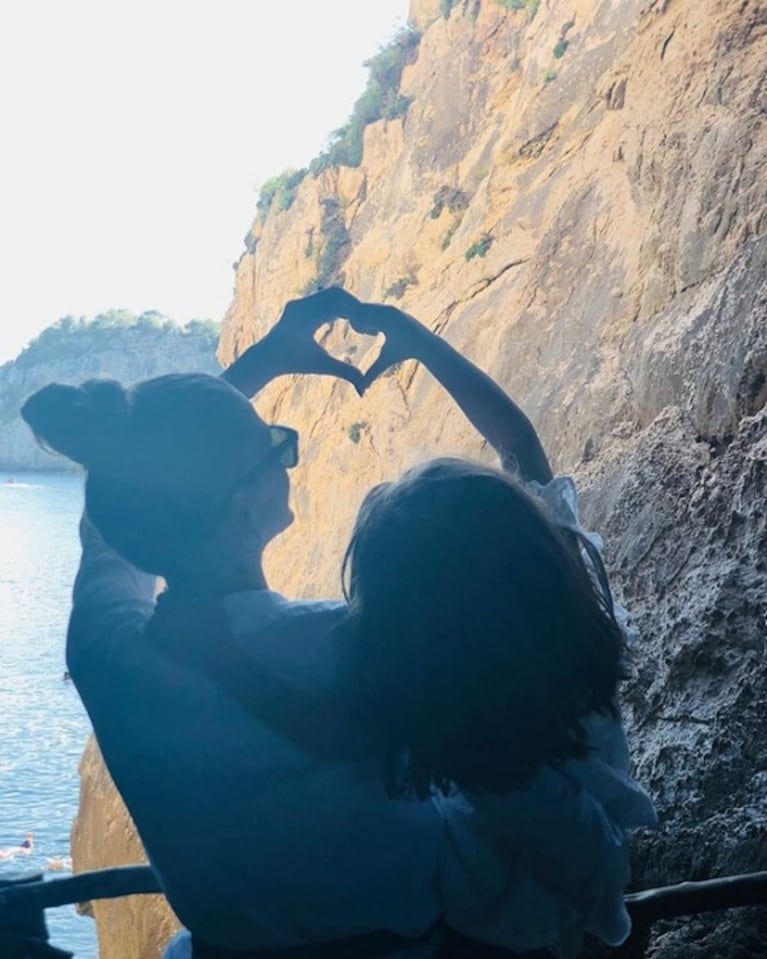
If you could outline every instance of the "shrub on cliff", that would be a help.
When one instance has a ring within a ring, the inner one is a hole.
[[[367,125],[381,119],[394,119],[405,115],[411,100],[399,94],[399,87],[403,68],[415,59],[421,35],[411,24],[398,31],[390,41],[364,64],[370,69],[366,88],[355,104],[351,115],[345,125],[331,134],[327,149],[310,162],[310,170],[315,176],[330,166],[340,165],[358,167],[362,159],[364,130]]]
[[[321,224],[321,244],[316,264],[318,273],[302,290],[303,295],[308,295],[334,283],[343,283],[343,278],[340,272],[340,266],[348,253],[351,241],[344,219],[342,206],[337,199],[328,198],[322,201],[323,210]]]
[[[256,205],[258,219],[260,223],[264,222],[268,214],[273,207],[279,212],[289,210],[294,200],[296,190],[309,171],[305,168],[300,169],[289,169],[276,176],[269,179],[261,187]]]
[[[527,9],[531,18],[535,16],[540,6],[540,0],[494,0],[498,5],[508,10],[517,11]]]

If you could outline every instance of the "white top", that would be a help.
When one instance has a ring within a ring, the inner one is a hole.
[[[647,794],[626,774],[627,750],[621,725],[599,717],[591,724],[595,753],[587,760],[569,763],[562,771],[543,769],[528,789],[502,797],[459,796],[423,802],[388,799],[374,764],[321,763],[258,722],[215,683],[152,648],[142,634],[154,607],[155,579],[135,570],[84,525],[82,560],[75,587],[67,650],[69,670],[87,708],[108,768],[136,823],[148,855],[167,888],[169,901],[181,920],[203,938],[232,949],[288,947],[383,929],[417,937],[443,916],[460,932],[515,949],[550,947],[569,957],[584,928],[613,945],[625,940],[630,928],[621,897],[628,877],[625,829],[655,822]],[[225,606],[233,636],[255,660],[320,690],[332,683],[339,654],[333,628],[344,609],[339,602],[290,602],[273,591],[250,591],[227,596]],[[555,483],[570,494],[571,482],[558,479]]]

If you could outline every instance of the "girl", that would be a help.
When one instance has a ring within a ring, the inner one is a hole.
[[[631,927],[619,891],[628,882],[625,829],[656,822],[648,795],[627,775],[628,752],[617,703],[617,687],[624,673],[627,614],[612,600],[600,553],[601,540],[580,529],[574,483],[567,477],[554,478],[539,439],[528,418],[490,378],[413,318],[390,306],[359,304],[351,320],[358,332],[386,334],[385,348],[366,377],[369,383],[394,363],[416,357],[439,380],[500,458],[504,472],[459,460],[434,460],[371,492],[362,506],[345,559],[347,597],[354,640],[348,684],[359,719],[370,730],[391,796],[432,796],[446,822],[446,839],[441,851],[440,880],[447,923],[468,936],[520,950],[545,947],[564,955],[574,955],[586,930],[613,944],[625,940]],[[611,831],[618,855],[605,855],[601,828]],[[590,816],[594,800],[605,818],[600,825]]]
[[[462,933],[514,948],[569,949],[573,933],[586,928],[615,943],[628,933],[621,895],[627,877],[623,828],[652,818],[647,798],[617,767],[624,744],[614,705],[622,645],[604,593],[598,592],[572,539],[507,479],[454,464],[433,466],[373,495],[363,510],[349,555],[351,621],[342,603],[291,603],[267,587],[261,563],[263,547],[290,523],[287,470],[298,457],[294,432],[262,423],[245,398],[281,372],[340,374],[360,391],[390,363],[415,354],[437,375],[492,444],[536,481],[549,481],[548,466],[533,428],[496,385],[413,320],[386,307],[364,306],[342,291],[330,290],[288,305],[278,325],[219,379],[191,376],[160,377],[126,391],[114,383],[47,388],[30,399],[23,413],[40,437],[88,467],[85,509],[102,536],[86,521],[68,640],[68,667],[90,713],[103,753],[175,911],[197,938],[196,955],[220,956],[227,950],[280,950],[343,939],[356,956],[432,946],[427,933],[442,915]],[[383,330],[387,346],[367,378],[327,357],[312,339],[319,325],[343,314],[361,331]],[[406,500],[408,487],[441,489],[450,470],[464,471],[461,495]],[[462,619],[452,623],[440,611],[441,589],[467,589],[469,567],[477,568],[466,603],[451,606]],[[398,583],[381,559],[382,533],[403,512],[388,565],[407,555]],[[482,527],[476,515],[492,484],[505,483]],[[411,519],[434,508],[437,519],[428,537]],[[170,589],[156,608],[154,577],[163,575]],[[505,533],[489,553],[488,523]],[[360,737],[342,735],[350,710]],[[439,544],[446,520],[460,538]],[[338,942],[316,955],[340,955]],[[428,585],[420,561],[434,566]],[[545,629],[532,621],[545,613]]]

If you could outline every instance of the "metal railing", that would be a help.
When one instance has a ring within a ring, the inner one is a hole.
[[[0,879],[0,948],[9,943],[29,943],[29,956],[65,959],[70,954],[48,945],[43,910],[68,904],[133,895],[162,893],[160,883],[150,866],[136,865],[95,870],[60,879],[43,880],[39,873],[22,875]],[[625,897],[626,905],[634,923],[644,931],[655,921],[738,907],[767,905],[767,871],[694,882],[688,882],[630,894]],[[0,951],[0,955],[24,955],[23,951],[16,953]]]

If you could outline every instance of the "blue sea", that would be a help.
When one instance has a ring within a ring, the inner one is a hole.
[[[42,870],[48,879],[66,876],[68,871],[49,871],[69,855],[70,830],[77,809],[79,787],[78,764],[91,726],[72,684],[65,680],[64,644],[70,591],[78,559],[77,527],[82,501],[82,478],[68,475],[28,474],[0,475],[0,878],[12,872]],[[78,915],[73,906],[46,911],[51,944],[75,953],[77,959],[96,959],[98,952],[94,920]],[[30,856],[3,860],[1,852],[17,845],[28,831],[34,834],[34,848]]]

